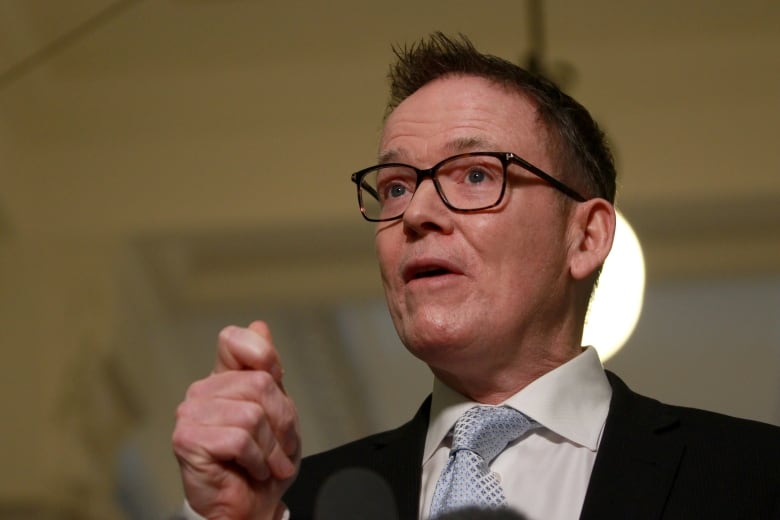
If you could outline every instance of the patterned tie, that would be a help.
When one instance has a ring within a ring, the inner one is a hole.
[[[434,519],[444,514],[467,507],[490,508],[499,508],[505,505],[506,500],[497,476],[491,472],[488,466],[508,444],[539,424],[512,408],[506,407],[477,406],[467,411],[455,424],[449,459],[438,480],[432,500],[429,518]]]

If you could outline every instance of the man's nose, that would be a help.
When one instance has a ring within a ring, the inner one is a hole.
[[[432,179],[428,178],[423,180],[417,188],[403,216],[404,226],[410,230],[419,233],[435,229],[447,232],[451,230],[452,214],[439,195]]]

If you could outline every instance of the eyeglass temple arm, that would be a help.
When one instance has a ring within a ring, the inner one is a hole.
[[[374,190],[372,186],[365,182],[361,179],[359,183],[360,188],[366,191],[377,200],[379,200],[378,191]],[[357,178],[353,174],[352,181],[358,184]]]
[[[579,202],[585,202],[587,199],[581,195],[576,191],[532,164],[515,155],[511,155],[510,160],[517,162],[520,166],[541,178],[566,195]]]

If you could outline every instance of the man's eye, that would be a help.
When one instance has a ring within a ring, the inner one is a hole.
[[[408,196],[410,188],[407,183],[401,180],[396,179],[394,180],[387,180],[387,182],[382,182],[377,188],[377,192],[380,196],[380,200],[385,200],[396,199]]]
[[[387,192],[388,197],[393,198],[402,197],[407,191],[405,186],[399,184],[395,184],[390,186]]]
[[[468,172],[466,179],[468,183],[477,184],[483,182],[486,178],[485,172],[481,170],[472,170]]]

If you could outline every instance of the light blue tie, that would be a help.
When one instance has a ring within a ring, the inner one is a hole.
[[[507,406],[496,407],[486,406],[478,406],[468,410],[455,424],[449,459],[438,480],[431,503],[430,518],[434,519],[444,514],[468,507],[493,509],[505,506],[506,500],[497,476],[489,470],[489,465],[508,444],[539,425],[518,411]]]

